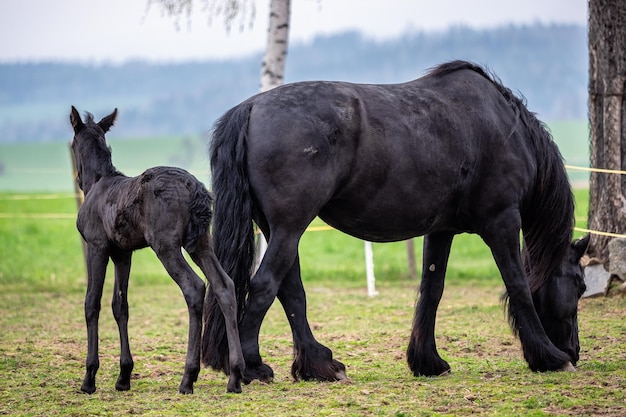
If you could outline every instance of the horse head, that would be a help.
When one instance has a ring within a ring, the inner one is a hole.
[[[577,313],[579,300],[586,289],[582,268],[580,261],[587,248],[591,236],[588,235],[571,243],[566,255],[559,269],[550,279],[533,294],[533,301],[538,315],[549,338],[555,346],[570,356],[573,366],[578,361],[580,348],[578,332],[578,324]]]
[[[115,122],[117,115],[117,108],[109,115],[103,118],[97,123],[94,122],[92,114],[88,113],[86,122],[83,122],[79,113],[76,108],[71,106],[70,121],[74,131],[74,137],[71,146],[75,158],[77,173],[77,182],[79,186],[86,194],[94,183],[101,177],[116,171],[111,162],[111,153],[106,143],[104,135]]]

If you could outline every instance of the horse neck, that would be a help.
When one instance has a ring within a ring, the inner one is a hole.
[[[93,186],[95,184],[103,178],[106,178],[116,176],[120,174],[112,163],[110,155],[107,157],[102,156],[99,158],[95,157],[91,158],[85,158],[80,165],[79,172],[81,180],[81,187],[85,195],[86,195]]]

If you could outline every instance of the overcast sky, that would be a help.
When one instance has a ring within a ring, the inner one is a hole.
[[[235,27],[228,36],[220,19],[214,19],[209,27],[207,15],[200,10],[200,0],[189,26],[184,18],[178,31],[172,19],[164,16],[157,5],[147,9],[147,0],[2,0],[0,7],[0,62],[56,60],[90,62],[120,62],[131,59],[140,59],[163,62],[196,59],[236,57],[263,50],[265,46],[269,0],[256,0],[256,16],[252,28],[241,33]],[[558,23],[587,24],[587,0],[321,0],[292,0],[290,43],[305,42],[320,34],[328,34],[355,29],[369,37],[382,40],[397,36],[408,31],[439,31],[453,25],[463,25],[475,28],[495,27],[507,24]]]

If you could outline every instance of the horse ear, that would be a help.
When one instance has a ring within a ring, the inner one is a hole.
[[[117,117],[117,108],[115,108],[113,112],[109,115],[104,117],[98,124],[103,130],[106,133],[115,122]]]
[[[71,124],[76,134],[77,133],[84,127],[84,125],[81,118],[79,113],[76,108],[73,106],[71,107],[70,120]]]
[[[572,247],[574,250],[577,259],[579,259],[583,256],[587,249],[590,239],[590,235],[589,233],[577,240],[572,243]]]

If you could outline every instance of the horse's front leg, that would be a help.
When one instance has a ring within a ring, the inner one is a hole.
[[[128,328],[129,311],[128,306],[127,294],[131,262],[132,252],[121,251],[117,251],[112,254],[112,259],[115,265],[115,281],[112,302],[112,309],[114,317],[117,323],[120,337],[121,352],[120,357],[120,372],[115,387],[118,391],[125,391],[130,389],[130,380],[134,364],[129,345]]]
[[[317,341],[313,335],[307,319],[306,308],[306,296],[301,279],[299,261],[298,256],[292,267],[281,284],[278,293],[278,298],[282,305],[291,327],[294,340],[294,359],[291,372],[293,379],[328,381],[341,380],[346,378],[345,366],[334,358],[331,350]]]
[[[185,394],[193,394],[193,385],[197,380],[200,370],[201,339],[202,327],[202,313],[204,300],[205,286],[204,282],[193,270],[182,255],[181,248],[172,246],[168,243],[161,244],[157,243],[152,246],[155,252],[169,274],[181,289],[187,305],[189,316],[189,326],[187,351],[184,374],[178,392]]]
[[[83,382],[81,387],[81,391],[90,394],[96,391],[96,385],[95,381],[97,372],[99,367],[98,344],[98,323],[101,306],[101,301],[103,288],[109,256],[108,251],[104,248],[96,247],[88,243],[87,252],[87,264],[88,282],[84,305],[88,341],[87,346],[86,371]]]
[[[532,371],[546,371],[568,369],[572,368],[571,359],[568,354],[560,350],[550,341],[536,312],[522,262],[520,252],[519,231],[521,227],[519,212],[511,210],[503,213],[496,217],[481,234],[484,240],[490,248],[503,279],[509,298],[509,313],[522,345],[523,355]]]
[[[424,236],[422,276],[419,299],[416,308],[412,332],[407,352],[407,361],[415,376],[437,376],[450,371],[450,365],[438,355],[434,332],[437,309],[443,293],[445,276],[450,249],[454,234],[446,232],[440,232]]]

